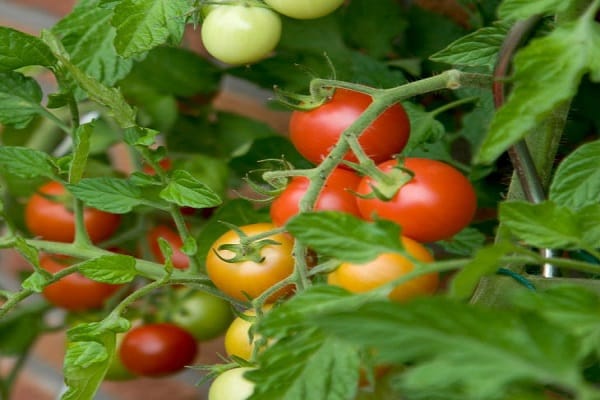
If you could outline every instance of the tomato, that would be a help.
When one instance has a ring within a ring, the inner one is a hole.
[[[234,319],[229,326],[226,331],[224,339],[225,352],[230,356],[235,356],[247,360],[251,359],[255,344],[258,337],[256,336],[252,337],[250,333],[250,329],[253,323],[252,319],[256,316],[255,310],[251,309],[245,311],[243,316],[239,316]],[[268,311],[271,307],[271,305],[266,305],[263,309],[263,311]]]
[[[323,17],[333,12],[344,3],[344,0],[265,0],[266,3],[278,12],[289,17],[299,19],[311,19]]]
[[[151,252],[158,262],[163,263],[165,262],[165,258],[161,251],[158,241],[158,238],[162,238],[167,241],[173,251],[172,260],[174,267],[180,269],[187,269],[189,266],[189,257],[180,250],[183,245],[183,241],[177,232],[171,228],[165,225],[157,225],[147,233],[147,238]]]
[[[245,64],[255,62],[263,58],[273,51],[280,39],[281,33],[281,21],[278,14],[267,8],[242,5],[220,5],[213,8],[202,22],[201,33],[202,41],[209,54],[222,62],[230,64]]]
[[[58,307],[73,311],[83,311],[100,308],[104,305],[105,301],[113,295],[121,286],[94,281],[79,273],[72,273],[45,287],[44,288],[42,294],[48,302]],[[55,256],[47,254],[43,254],[40,258],[40,264],[42,268],[51,273],[54,274],[69,266],[69,258],[62,256]]]
[[[208,396],[208,400],[246,400],[253,394],[255,385],[253,382],[244,377],[244,374],[253,368],[245,367],[238,367],[226,371],[220,374],[212,383],[209,389]]]
[[[386,201],[375,198],[370,199],[358,198],[357,202],[361,215],[366,219],[371,219],[375,217],[391,220],[402,226],[402,234],[423,243],[448,239],[468,225],[472,219],[476,210],[477,202],[475,190],[469,180],[453,167],[440,161],[422,158],[405,158],[404,167],[413,172],[414,176],[407,184],[403,186],[391,200]],[[364,195],[371,193],[372,178],[364,176],[357,189],[358,193]],[[398,164],[396,160],[390,160],[377,166],[383,171],[389,171]]]
[[[413,271],[415,264],[403,255],[395,253],[384,253],[364,264],[343,263],[335,270],[328,275],[328,284],[339,286],[353,293],[361,293],[371,290]],[[430,273],[419,276],[397,286],[391,291],[388,297],[392,300],[399,301],[404,301],[420,295],[431,294],[437,290],[439,283],[439,273]],[[417,260],[423,262],[432,262],[433,258],[429,251],[421,244],[409,238],[402,237],[402,242],[408,254]]]
[[[240,244],[240,238],[234,230],[230,230],[217,239],[212,245],[206,257],[206,269],[209,277],[217,288],[226,294],[241,301],[247,301],[248,297],[255,298],[272,286],[292,274],[294,267],[294,259],[292,255],[293,239],[287,233],[276,233],[266,238],[279,244],[267,244],[261,247],[257,255],[261,261],[247,259],[236,262],[225,261],[236,255],[233,251],[221,248],[222,245]],[[272,223],[258,223],[243,226],[239,228],[248,236],[263,234],[276,228]],[[291,291],[291,285],[271,296],[268,300],[272,302]],[[244,249],[246,252],[250,249]]]
[[[25,223],[30,232],[34,235],[46,240],[64,242],[73,242],[75,235],[75,220],[73,212],[58,198],[65,196],[69,197],[68,193],[60,182],[52,181],[41,186],[36,194],[30,197],[25,207]],[[100,242],[110,237],[118,228],[120,221],[120,216],[95,209],[87,207],[84,210],[84,224],[91,240],[95,243]],[[43,196],[57,196],[56,201]]]
[[[127,332],[122,341],[119,352],[120,358],[125,367],[136,375],[155,377],[162,376],[178,372],[193,362],[198,352],[198,346],[196,341],[190,333],[174,324],[166,323],[156,323],[136,326]]]
[[[233,318],[233,314],[229,303],[223,299],[206,292],[194,290],[192,291],[180,290],[177,306],[170,318],[171,322],[185,329],[193,335],[198,340],[208,340],[217,337],[226,331]]]
[[[345,130],[355,121],[370,104],[372,100],[369,95],[354,91],[338,88],[330,100],[322,105],[309,111],[294,111],[291,116],[289,126],[290,139],[298,151],[308,160],[315,164],[319,164],[329,153]],[[359,142],[367,155],[377,163],[387,160],[402,150],[408,141],[410,130],[410,123],[404,108],[399,104],[394,104],[377,117],[359,138]],[[345,160],[356,162],[356,157],[351,151],[345,155]]]
[[[360,213],[356,203],[355,191],[361,179],[358,175],[351,171],[339,168],[337,168],[332,173],[327,180],[318,198],[314,208],[316,210],[332,210],[345,212],[355,216],[360,217]],[[295,215],[299,212],[299,203],[308,188],[309,182],[308,178],[304,177],[294,177],[273,202],[270,209],[270,217],[276,226],[284,226],[288,219]]]

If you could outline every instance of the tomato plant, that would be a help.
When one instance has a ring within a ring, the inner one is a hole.
[[[77,272],[65,276],[45,287],[42,293],[47,301],[58,307],[72,311],[85,311],[102,307],[109,298],[118,290],[120,286],[96,281],[90,279]],[[40,266],[45,270],[53,274],[57,273],[68,267],[72,261],[68,257],[44,254],[40,258]]]
[[[349,213],[358,216],[360,215],[354,193],[360,181],[360,177],[356,174],[350,171],[340,168],[333,171],[322,188],[314,208],[316,210],[335,210]],[[274,224],[278,226],[284,226],[287,220],[299,212],[299,203],[309,186],[309,180],[305,177],[296,177],[291,180],[284,189],[273,201],[270,208],[270,216]]]
[[[432,255],[424,246],[413,240],[403,237],[401,241],[409,257],[393,253],[382,253],[373,260],[363,264],[347,263],[341,263],[337,269],[328,275],[328,282],[333,285],[340,286],[352,292],[357,293],[369,291],[381,286],[409,273],[415,269],[413,258],[419,262],[434,262]],[[406,301],[416,296],[432,294],[437,290],[439,283],[438,273],[430,273],[421,275],[397,286],[391,290],[388,297],[392,300],[399,301]]]
[[[150,229],[150,230],[147,234],[147,238],[150,250],[153,256],[161,263],[165,263],[165,258],[161,250],[158,242],[159,238],[165,239],[173,251],[172,260],[174,267],[180,269],[185,269],[189,267],[189,258],[181,249],[183,245],[183,241],[177,232],[168,226],[164,225],[158,225]]]
[[[342,5],[344,1],[342,0],[317,1],[313,0],[296,1],[290,0],[266,0],[264,1],[276,11],[291,18],[306,19],[320,18],[329,14]]]
[[[243,376],[246,372],[252,369],[247,367],[239,367],[237,368],[230,369],[220,374],[211,384],[208,395],[208,400],[243,400],[248,398],[253,393],[254,387],[254,383]]]
[[[285,233],[277,233],[257,241],[244,244],[240,233],[230,229],[213,243],[206,257],[206,267],[208,275],[217,288],[237,300],[244,301],[258,297],[274,285],[287,278],[293,273],[294,261],[292,254],[293,239]],[[257,223],[240,227],[241,233],[247,237],[268,233],[276,227],[270,223]],[[287,285],[269,297],[269,301],[273,301],[282,296],[287,294],[293,289],[292,285]]]
[[[233,315],[230,303],[209,293],[201,291],[194,291],[180,290],[177,294],[178,299],[170,317],[170,321],[191,333],[196,339],[200,341],[212,339],[224,333],[233,319]]]
[[[129,370],[138,375],[156,377],[176,373],[193,362],[198,352],[198,346],[194,337],[187,331],[175,325],[167,323],[158,323],[154,324],[145,324],[134,327],[125,334],[120,345],[119,355],[122,363]]]
[[[25,223],[31,233],[44,239],[65,242],[72,242],[75,237],[75,226],[74,215],[70,207],[69,202],[72,198],[60,182],[52,181],[41,186],[36,193],[29,198],[25,210]],[[90,208],[85,208],[83,215],[85,228],[92,242],[100,242],[110,237],[118,228],[121,216]]]
[[[275,47],[279,41],[281,34],[281,21],[277,14],[266,8],[241,5],[218,5],[211,10],[202,22],[201,33],[202,41],[208,52],[217,59],[228,64],[243,64],[255,62],[267,56]]]
[[[363,112],[371,103],[371,97],[364,93],[343,89],[337,89],[330,100],[318,107],[309,111],[294,111],[291,116],[289,126],[290,139],[301,154],[313,163],[318,164],[328,155],[342,134]],[[358,140],[364,152],[377,163],[390,159],[394,155],[401,152],[408,140],[410,132],[410,124],[409,119],[402,105],[394,104],[388,108],[372,122]],[[349,161],[357,161],[356,155],[349,153],[344,158]]]
[[[421,242],[432,242],[450,238],[468,225],[474,216],[477,206],[477,196],[471,183],[462,173],[449,165],[439,161],[423,158],[407,158],[402,161],[402,166],[407,169],[412,176],[408,183],[404,184],[390,200],[385,199],[360,197],[356,200],[362,216],[370,219],[378,217],[391,220],[399,224],[402,228],[403,235]],[[364,197],[373,193],[372,187],[377,185],[371,177],[367,176],[358,185],[357,192]],[[398,165],[398,161],[392,160],[381,164],[377,167],[384,172],[389,172]]]

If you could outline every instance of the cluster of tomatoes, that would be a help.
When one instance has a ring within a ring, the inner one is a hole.
[[[222,0],[203,7],[204,18],[202,22],[201,35],[203,43],[207,51],[215,58],[227,64],[247,64],[255,62],[265,57],[274,50],[280,40],[282,29],[281,15],[296,19],[313,19],[322,17],[332,12],[344,3],[344,0],[311,0],[307,1],[287,0],[244,0],[230,1]]]

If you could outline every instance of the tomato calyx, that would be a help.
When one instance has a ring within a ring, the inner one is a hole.
[[[309,111],[319,107],[326,103],[327,101],[331,100],[335,91],[335,87],[331,86],[325,86],[319,87],[319,90],[315,90],[309,95],[304,95],[284,90],[276,85],[274,85],[273,89],[277,100],[281,103],[294,110],[305,111]]]
[[[354,163],[353,168],[365,175],[371,176],[372,181],[369,185],[371,192],[367,194],[353,193],[358,197],[365,199],[372,199],[376,198],[383,201],[390,201],[399,192],[402,187],[411,181],[414,177],[414,172],[406,168],[400,162],[388,171],[384,172],[377,168],[370,168],[370,166],[365,167]]]
[[[239,243],[228,243],[220,245],[217,249],[212,249],[218,259],[228,263],[240,263],[246,261],[250,261],[259,264],[265,261],[265,257],[262,254],[262,249],[267,246],[280,245],[281,243],[275,240],[267,238],[274,232],[268,232],[268,235],[264,233],[259,235],[251,236],[246,235],[239,227],[229,223],[223,222],[239,236]],[[222,251],[227,251],[233,253],[233,256],[229,257],[223,257],[219,252]]]

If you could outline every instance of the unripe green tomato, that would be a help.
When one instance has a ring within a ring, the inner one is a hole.
[[[105,376],[105,380],[112,381],[118,381],[131,380],[137,377],[125,367],[122,362],[119,355],[119,348],[125,334],[126,333],[118,333],[116,336],[116,352],[113,357],[110,364]]]
[[[193,335],[197,340],[202,341],[212,339],[224,333],[229,326],[234,317],[229,302],[223,299],[206,292],[200,291],[196,291],[192,293],[184,293],[171,317],[171,321],[175,324],[185,329]]]
[[[300,19],[313,19],[325,16],[333,12],[344,3],[344,0],[263,0],[276,11],[291,18]]]
[[[224,372],[217,377],[210,386],[208,394],[208,400],[245,400],[253,394],[255,384],[244,377],[243,374],[253,368],[246,367],[237,367]]]
[[[238,5],[217,6],[211,10],[202,23],[201,34],[203,44],[210,55],[224,63],[236,65],[253,63],[267,56],[277,45],[281,36],[281,21],[278,14],[267,8]]]

